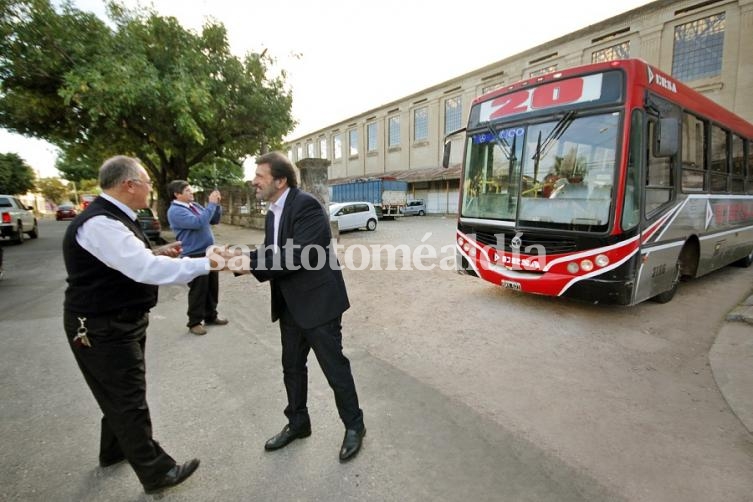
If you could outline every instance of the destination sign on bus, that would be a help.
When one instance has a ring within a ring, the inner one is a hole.
[[[622,96],[622,74],[616,71],[611,71],[549,82],[545,84],[502,95],[481,103],[477,105],[477,117],[471,116],[471,122],[479,124],[528,113],[567,106],[602,104],[618,102]]]

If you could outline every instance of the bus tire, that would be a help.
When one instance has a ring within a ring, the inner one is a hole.
[[[673,280],[671,288],[651,298],[651,300],[657,303],[663,304],[667,303],[672,300],[676,293],[678,289],[681,276],[680,269],[680,265],[679,261],[676,265],[675,276]]]

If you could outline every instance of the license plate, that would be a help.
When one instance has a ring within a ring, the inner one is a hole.
[[[520,291],[522,290],[521,284],[519,282],[507,280],[502,280],[500,285],[504,288],[509,289]]]

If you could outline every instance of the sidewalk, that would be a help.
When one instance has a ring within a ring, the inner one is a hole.
[[[753,434],[753,395],[751,391],[753,387],[753,294],[728,314],[709,353],[709,360],[714,378],[723,396],[732,410],[749,432]]]

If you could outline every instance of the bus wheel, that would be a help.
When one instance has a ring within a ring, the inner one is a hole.
[[[672,300],[676,293],[679,286],[681,276],[680,269],[680,264],[679,261],[676,265],[675,276],[674,276],[671,288],[651,298],[652,301],[662,304],[667,303]]]
[[[753,248],[750,253],[745,257],[733,263],[737,266],[741,267],[746,268],[750,267],[753,263]]]

